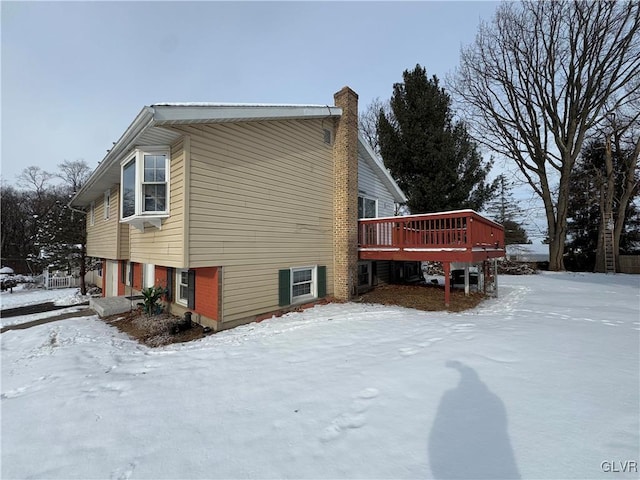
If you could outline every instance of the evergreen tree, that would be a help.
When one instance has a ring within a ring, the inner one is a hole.
[[[495,197],[487,203],[486,211],[491,218],[503,225],[505,233],[505,245],[532,243],[529,239],[526,231],[519,220],[522,216],[522,212],[512,194],[512,184],[508,181],[504,175],[499,175],[496,180],[497,186]]]
[[[65,272],[70,276],[74,267],[79,267],[85,238],[85,215],[70,209],[67,204],[71,197],[69,188],[56,188],[56,199],[52,207],[38,223],[36,238],[37,243],[41,248],[40,254],[47,267]]]
[[[471,140],[464,122],[454,122],[450,96],[440,86],[437,76],[428,79],[424,68],[419,65],[413,70],[403,71],[403,82],[394,84],[389,113],[379,110],[378,137],[380,152],[385,164],[408,197],[407,205],[412,213],[426,213],[465,208],[480,210],[496,189],[496,185],[485,182],[492,162],[484,162],[478,150],[477,144]]]

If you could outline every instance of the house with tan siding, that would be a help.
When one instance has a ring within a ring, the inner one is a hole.
[[[166,287],[168,308],[177,315],[191,310],[193,320],[219,331],[271,313],[328,297],[348,299],[360,289],[387,282],[392,271],[389,260],[358,260],[358,219],[394,216],[394,207],[407,199],[358,131],[358,95],[346,86],[334,95],[334,105],[275,105],[188,103],[145,106],[71,201],[72,206],[87,208],[87,254],[102,260],[102,288],[104,297],[135,295],[148,286]]]

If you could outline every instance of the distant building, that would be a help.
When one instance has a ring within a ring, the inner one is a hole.
[[[549,262],[549,246],[545,244],[513,244],[506,246],[506,253],[507,259],[514,262],[527,263],[538,263]]]

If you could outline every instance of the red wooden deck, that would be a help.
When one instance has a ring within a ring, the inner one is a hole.
[[[358,241],[359,259],[365,260],[424,261],[438,261],[443,263],[445,275],[445,305],[449,306],[450,292],[450,262],[480,263],[490,259],[505,256],[504,230],[501,225],[478,214],[473,209],[438,213],[358,220]]]
[[[478,214],[471,209],[450,212],[359,220],[358,231],[359,258],[365,260],[468,262],[476,263],[492,258],[505,256],[504,237],[504,230],[501,225]]]

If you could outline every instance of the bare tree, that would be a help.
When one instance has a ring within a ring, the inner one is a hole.
[[[629,203],[638,195],[638,171],[640,151],[640,109],[634,108],[624,112],[620,111],[608,118],[609,122],[604,126],[602,134],[605,138],[604,161],[604,166],[593,173],[599,192],[600,219],[598,231],[598,240],[596,252],[596,271],[605,271],[605,231],[612,230],[613,236],[613,255],[616,271],[620,269],[619,261],[620,241],[626,219]],[[610,219],[613,225],[608,225]]]
[[[380,155],[380,149],[378,137],[378,123],[380,112],[383,111],[387,116],[391,116],[391,111],[389,101],[383,101],[377,96],[365,109],[359,116],[359,131],[378,155]]]
[[[50,187],[50,181],[54,178],[54,174],[46,171],[37,166],[27,166],[18,176],[18,185],[23,188],[34,193],[40,199]]]
[[[92,171],[88,164],[83,160],[78,160],[72,161],[66,160],[57,166],[61,172],[55,175],[64,181],[65,185],[71,189],[71,193],[75,194],[89,177]]]
[[[478,141],[514,161],[544,205],[550,243],[550,269],[564,270],[563,254],[566,237],[569,182],[573,168],[588,132],[603,123],[609,113],[637,101],[640,90],[627,87],[640,76],[640,2],[612,2],[527,1],[520,3],[501,3],[491,24],[482,23],[474,43],[461,51],[461,62],[451,86]]]

